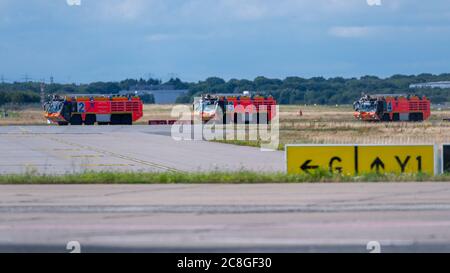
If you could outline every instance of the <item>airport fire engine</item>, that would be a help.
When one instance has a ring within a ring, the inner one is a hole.
[[[366,95],[354,103],[354,117],[359,120],[368,121],[422,121],[427,120],[430,116],[430,100],[425,97],[397,95],[371,95],[373,96]]]
[[[96,122],[99,125],[131,125],[143,116],[143,103],[139,97],[131,96],[94,97],[64,97],[54,96],[51,100],[44,105],[45,117],[49,122],[61,125],[94,125]]]
[[[246,91],[243,95],[229,94],[224,94],[204,95],[198,100],[194,101],[194,114],[200,116],[202,121],[206,123],[211,120],[221,123],[241,123],[264,124],[269,124],[275,115],[276,100],[271,96],[252,96]]]

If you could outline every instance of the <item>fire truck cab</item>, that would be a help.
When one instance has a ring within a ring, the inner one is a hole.
[[[224,94],[204,95],[195,101],[193,106],[194,114],[200,116],[201,120],[205,123],[212,120],[224,124],[232,122],[235,123],[249,123],[258,124],[269,123],[275,115],[275,111],[276,101],[270,96],[251,96],[247,91],[243,95],[229,94]]]
[[[430,116],[430,101],[425,97],[421,98],[417,96],[374,95],[370,96],[365,94],[360,100],[356,101],[353,105],[355,111],[354,116],[356,119],[366,121],[422,121],[427,120]]]
[[[44,115],[50,123],[54,123],[60,125],[93,125],[97,122],[100,125],[131,125],[143,116],[143,104],[139,97],[125,96],[101,97],[61,97],[56,95],[44,105]]]

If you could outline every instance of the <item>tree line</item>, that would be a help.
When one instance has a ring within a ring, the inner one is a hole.
[[[365,76],[358,78],[351,78],[335,77],[331,78],[317,77],[308,78],[296,77],[288,77],[284,79],[273,79],[261,76],[252,80],[242,79],[231,79],[227,81],[218,77],[210,77],[205,80],[196,82],[184,82],[177,78],[164,82],[158,79],[128,79],[118,82],[95,82],[87,84],[64,84],[54,83],[45,85],[46,94],[116,94],[124,90],[131,91],[145,89],[172,89],[179,90],[184,89],[189,91],[177,99],[178,103],[191,103],[194,97],[202,94],[229,93],[241,94],[244,90],[258,93],[262,95],[271,95],[281,104],[351,104],[363,94],[408,94],[425,95],[430,98],[433,103],[441,103],[450,102],[450,89],[409,89],[410,84],[441,81],[450,81],[450,73],[437,75],[431,74],[407,75],[396,75],[386,78],[381,78],[374,76]],[[31,103],[40,102],[40,82],[15,82],[13,83],[0,83],[0,105],[7,103]],[[154,102],[154,98],[150,96],[142,99]]]
[[[183,96],[178,98],[179,103],[191,101],[193,97],[203,93],[241,93],[244,91],[255,91],[263,95],[271,95],[281,104],[322,104],[326,105],[343,104],[350,104],[361,97],[362,94],[408,94],[421,96],[425,95],[430,98],[433,103],[441,103],[450,102],[450,89],[433,89],[429,88],[423,89],[409,89],[410,84],[441,81],[450,81],[450,74],[442,74],[438,75],[428,74],[422,74],[418,75],[395,75],[388,78],[381,78],[374,76],[365,76],[358,78],[350,78],[336,77],[327,79],[323,77],[304,78],[298,77],[288,77],[284,79],[272,79],[264,77],[258,77],[253,80],[243,80],[233,79],[226,81],[220,78],[214,77],[190,85],[189,92]]]

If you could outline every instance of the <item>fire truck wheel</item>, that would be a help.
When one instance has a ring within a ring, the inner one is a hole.
[[[234,113],[234,124],[244,124],[246,123],[245,118],[245,114],[243,113]]]
[[[410,121],[420,122],[423,121],[423,114],[421,113],[410,113],[409,117]]]
[[[121,124],[126,125],[132,125],[132,118],[131,114],[124,114],[126,115],[122,115],[121,120]]]
[[[103,125],[107,125],[110,123],[106,122],[98,122],[98,125],[103,126]]]
[[[82,119],[81,115],[76,114],[78,115],[73,115],[70,120],[70,124],[73,125],[82,125]]]
[[[421,122],[424,121],[423,113],[417,113],[417,119],[416,120]]]
[[[86,115],[86,118],[84,124],[87,125],[94,125],[96,121],[96,116],[94,115]]]
[[[111,125],[118,125],[122,124],[122,120],[121,116],[123,115],[113,114],[115,115],[111,115]]]
[[[393,121],[400,121],[400,117],[399,113],[394,113],[393,116]]]
[[[257,123],[260,124],[269,124],[270,120],[269,122],[269,113],[265,112],[260,112],[257,116]]]
[[[58,122],[58,125],[61,126],[66,126],[70,123],[66,122]]]

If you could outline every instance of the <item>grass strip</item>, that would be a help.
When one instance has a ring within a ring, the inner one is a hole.
[[[215,172],[195,173],[173,172],[150,173],[136,172],[89,172],[58,175],[48,175],[32,173],[27,173],[19,175],[0,175],[0,184],[246,184],[269,183],[309,183],[332,182],[414,182],[435,181],[450,182],[450,174],[431,176],[423,174],[414,175],[378,174],[368,174],[356,176],[350,176],[320,172],[308,175],[294,175],[282,173],[265,173],[245,171],[239,171],[237,172]]]

